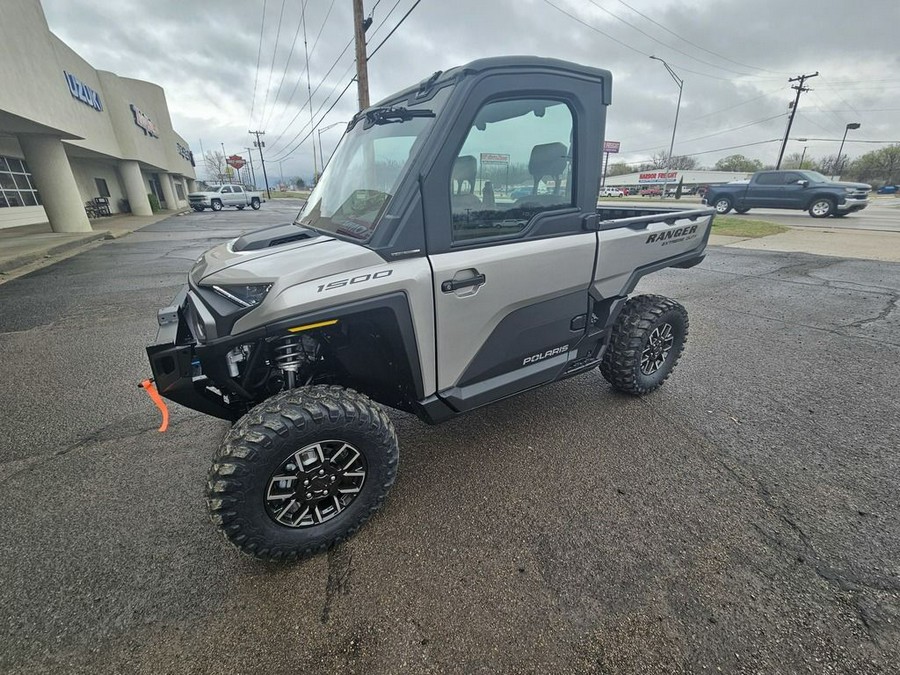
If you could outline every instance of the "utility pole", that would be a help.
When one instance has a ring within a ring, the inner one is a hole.
[[[818,71],[812,74],[806,74],[795,77],[788,80],[790,82],[797,82],[798,84],[792,85],[792,89],[796,90],[796,96],[791,109],[787,127],[779,154],[778,160],[776,166],[776,170],[780,169],[792,125],[798,107],[800,94],[810,89],[804,86],[805,81],[819,75]]]
[[[252,184],[256,187],[255,173],[253,165],[252,156],[252,152],[250,147],[244,147],[247,151],[248,155],[248,163],[250,168]]]
[[[358,101],[359,109],[362,110],[369,107],[369,93],[367,69],[367,61],[365,32],[372,20],[363,17],[363,0],[353,0],[353,12],[355,43],[355,52],[357,73],[358,95]]]
[[[271,195],[266,172],[263,151],[265,143],[258,138],[266,133],[263,131],[248,131],[248,134],[255,135],[257,140],[254,142],[254,146],[258,148],[261,160],[261,163],[266,190],[268,199],[271,200]]]

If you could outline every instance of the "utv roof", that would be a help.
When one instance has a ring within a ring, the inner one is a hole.
[[[479,59],[444,71],[438,71],[418,84],[391,95],[379,102],[372,107],[380,106],[390,101],[407,98],[422,92],[427,92],[437,85],[487,71],[514,73],[518,71],[541,72],[569,75],[578,75],[601,82],[603,87],[603,102],[608,106],[611,102],[611,93],[612,75],[608,70],[596,68],[558,59],[533,56],[502,56]]]

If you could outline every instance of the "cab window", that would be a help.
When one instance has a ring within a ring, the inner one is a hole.
[[[232,192],[231,188],[226,186],[221,189],[221,194],[229,194]]]
[[[449,188],[452,219],[452,241],[459,242],[504,235],[513,236],[524,230],[530,220],[538,213],[572,206],[574,202],[572,166],[573,116],[568,106],[563,102],[544,99],[517,99],[488,103],[479,110],[453,166]]]

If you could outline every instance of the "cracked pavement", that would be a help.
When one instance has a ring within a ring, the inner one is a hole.
[[[900,264],[715,247],[697,269],[663,271],[644,280],[637,290],[676,297],[690,311],[690,335],[682,362],[662,389],[642,400],[614,394],[597,371],[507,400],[434,428],[392,412],[402,447],[399,478],[384,508],[351,541],[327,554],[293,565],[263,564],[241,556],[217,534],[206,516],[203,493],[209,461],[228,424],[172,405],[170,431],[158,435],[158,413],[137,384],[148,372],[143,349],[155,336],[155,310],[169,302],[199,252],[242,231],[291,218],[299,205],[279,200],[257,212],[196,214],[170,219],[0,286],[0,509],[0,672],[67,672],[574,672],[583,673],[736,672],[892,673],[900,660],[900,428],[896,386],[900,378]]]

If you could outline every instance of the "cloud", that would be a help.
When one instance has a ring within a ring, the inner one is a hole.
[[[782,137],[785,129],[790,76],[820,71],[801,100],[791,138],[840,138],[847,122],[859,121],[863,127],[849,136],[845,151],[854,156],[881,146],[858,143],[852,138],[900,140],[900,84],[890,76],[900,64],[896,41],[900,4],[893,0],[872,0],[863,7],[838,0],[716,0],[503,0],[424,0],[368,63],[372,102],[439,71],[485,56],[520,54],[551,56],[608,69],[614,74],[614,100],[607,117],[607,138],[622,141],[621,159],[635,162],[669,146],[678,88],[660,63],[647,58],[650,53],[666,60],[685,82],[674,152],[696,154],[703,165],[736,151],[771,164],[778,154],[778,142],[727,151],[716,149]],[[286,0],[276,45],[281,1],[267,0],[262,43],[260,37],[263,2],[224,3],[157,0],[150,5],[132,0],[42,0],[51,29],[95,67],[154,82],[165,88],[175,127],[196,149],[224,146],[231,153],[250,145],[247,129],[265,126],[269,157],[284,156],[309,130],[300,0]],[[324,112],[353,75],[353,47],[338,58],[352,36],[351,4],[339,0],[307,0],[307,46],[312,47],[321,26],[322,34],[310,57],[311,88],[315,89],[333,64],[337,64],[313,97],[313,110]],[[375,11],[368,34],[369,50],[375,49],[414,1],[366,0],[366,11]],[[283,160],[284,175],[312,174],[312,150],[309,140]],[[348,119],[356,110],[355,83],[321,125]],[[788,153],[808,145],[808,156],[835,153],[838,143],[824,141],[790,142]],[[326,156],[340,135],[340,126],[324,134]],[[298,36],[288,68],[286,64],[294,36]]]

